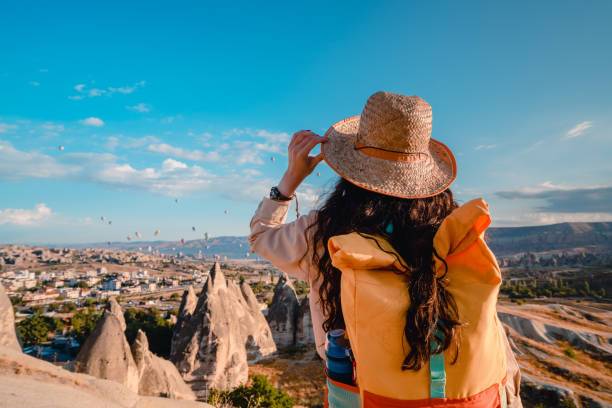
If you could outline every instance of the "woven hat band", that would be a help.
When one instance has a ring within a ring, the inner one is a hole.
[[[405,152],[390,150],[378,147],[365,145],[357,140],[354,141],[354,149],[368,156],[391,161],[400,162],[414,162],[429,158],[430,156],[428,152]]]

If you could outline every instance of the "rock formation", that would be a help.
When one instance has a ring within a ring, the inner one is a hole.
[[[315,342],[313,325],[311,317],[310,310],[309,297],[305,296],[300,300],[297,319],[296,320],[296,344],[314,344]]]
[[[267,317],[275,341],[278,348],[284,348],[300,344],[309,344],[314,343],[314,333],[310,314],[309,301],[308,296],[299,300],[293,286],[284,272],[280,277],[274,291],[274,295],[269,307]]]
[[[184,291],[181,303],[179,309],[178,316],[177,320],[173,329],[172,344],[177,343],[177,337],[181,330],[183,326],[192,316],[198,301],[193,288],[191,285]]]
[[[0,346],[4,346],[15,350],[21,352],[21,348],[16,335],[14,315],[12,305],[10,300],[6,294],[4,288],[0,283]]]
[[[606,367],[612,355],[612,331],[610,324],[612,313],[606,305],[594,303],[587,304],[575,303],[565,300],[563,304],[534,304],[516,305],[502,303],[498,304],[498,315],[505,328],[510,345],[515,354],[522,376],[520,387],[521,398],[526,407],[541,405],[547,407],[560,406],[605,407],[612,406],[612,399],[609,392],[612,386],[612,377]]]
[[[175,333],[170,358],[186,381],[198,396],[203,395],[208,387],[225,390],[233,388],[246,382],[248,375],[247,359],[275,352],[275,348],[270,330],[265,320],[257,316],[260,311],[249,305],[249,301],[243,294],[247,289],[242,290],[235,282],[227,282],[217,262],[210,272],[204,287],[191,317],[187,318],[189,314],[180,309],[179,314],[184,316],[180,329]]]
[[[273,337],[278,348],[285,348],[296,344],[296,322],[299,308],[299,304],[295,290],[284,271],[279,279],[274,291],[274,295],[269,307],[267,316],[266,317],[272,331]]]
[[[117,382],[96,378],[86,374],[74,373],[47,362],[22,353],[17,342],[13,323],[14,315],[8,298],[0,284],[0,405],[4,408],[44,408],[48,407],[61,408],[72,408],[78,405],[90,408],[211,408],[210,405],[193,401],[181,401],[164,398],[141,396]],[[105,312],[112,320],[117,332],[120,332],[120,322],[109,312]]]
[[[120,306],[114,297],[111,297],[108,302],[106,309],[118,319],[120,323],[122,331],[125,332],[126,326],[126,324],[124,316],[122,310]]]
[[[138,371],[120,321],[114,313],[106,309],[93,331],[89,335],[76,358],[74,364],[75,371],[118,382],[134,392],[138,392],[139,384]]]
[[[138,370],[139,380],[138,394],[148,396],[162,396],[176,399],[195,400],[196,396],[185,383],[174,365],[169,361],[155,355],[150,351],[147,336],[142,330],[138,330],[137,335],[131,347],[134,360]]]

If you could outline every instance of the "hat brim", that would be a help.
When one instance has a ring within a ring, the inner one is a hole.
[[[456,178],[457,170],[455,158],[448,147],[434,139],[430,139],[428,157],[410,161],[395,161],[370,156],[354,148],[357,132],[359,128],[360,116],[354,116],[336,123],[329,128],[325,135],[330,140],[322,145],[322,151],[324,159],[329,166],[342,177],[361,188],[387,195],[403,198],[423,198],[436,195],[447,189]]]

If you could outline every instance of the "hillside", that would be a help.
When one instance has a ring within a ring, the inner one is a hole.
[[[599,254],[612,251],[612,222],[601,222],[599,223],[565,223],[542,226],[491,228],[487,230],[488,244],[493,251],[498,257],[527,252],[571,251],[576,250]],[[187,240],[183,245],[180,241],[139,241],[99,243],[68,245],[49,245],[53,246],[66,246],[74,248],[102,248],[137,251],[148,251],[149,245],[152,251],[158,251],[165,254],[172,254],[181,252],[185,255],[195,256],[200,253],[207,258],[217,255],[230,258],[245,258],[249,250],[247,237],[227,236],[221,236],[208,239]]]

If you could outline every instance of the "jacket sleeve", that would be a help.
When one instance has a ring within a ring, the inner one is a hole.
[[[311,252],[308,247],[306,235],[308,226],[313,222],[315,215],[314,210],[290,223],[285,223],[290,202],[277,201],[265,197],[260,203],[250,223],[250,234],[248,239],[251,250],[270,262],[275,266],[293,277],[310,283],[311,278],[308,266],[311,262]]]
[[[499,326],[504,343],[507,360],[507,380],[505,388],[508,408],[523,408],[520,392],[521,375],[519,366],[509,341],[504,325],[500,322]]]

